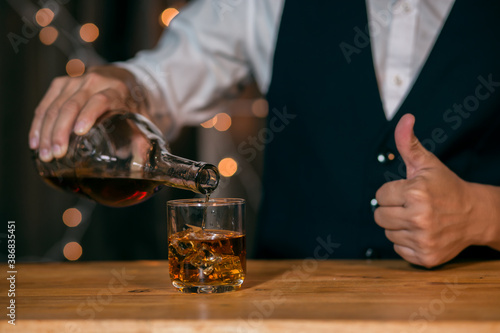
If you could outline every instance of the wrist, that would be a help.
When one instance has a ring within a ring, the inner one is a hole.
[[[138,81],[133,73],[126,69],[115,65],[109,65],[105,66],[96,66],[89,69],[88,73],[96,73],[102,76],[111,78],[121,82],[125,86],[128,91],[124,102],[128,110],[128,111],[141,114],[147,116],[148,105],[147,96],[143,87]]]
[[[500,251],[500,187],[474,183],[467,183],[470,185],[473,203],[471,215],[469,220],[470,222],[469,234],[472,235],[471,245],[477,245],[488,246]]]

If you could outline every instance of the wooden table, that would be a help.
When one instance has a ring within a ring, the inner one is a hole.
[[[16,279],[16,327],[8,324],[4,313],[0,325],[0,332],[199,332],[295,332],[475,332],[500,332],[500,261],[457,263],[449,264],[437,270],[425,270],[416,268],[403,261],[316,261],[311,259],[288,261],[249,261],[247,278],[241,290],[233,293],[196,295],[179,293],[171,286],[168,276],[168,262],[162,261],[18,264]],[[2,279],[0,293],[1,308],[6,309],[8,284]]]

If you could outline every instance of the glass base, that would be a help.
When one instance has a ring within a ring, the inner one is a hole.
[[[215,293],[222,293],[240,290],[242,281],[239,283],[232,285],[197,285],[199,286],[191,285],[186,285],[177,281],[173,281],[172,283],[175,288],[180,292],[185,293],[206,294]]]

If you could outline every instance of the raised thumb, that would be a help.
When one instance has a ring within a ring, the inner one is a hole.
[[[407,179],[414,177],[418,172],[420,170],[432,166],[434,158],[433,154],[426,150],[415,135],[413,129],[415,122],[415,117],[411,114],[405,114],[399,121],[395,130],[395,140],[396,146],[406,166],[407,175]]]

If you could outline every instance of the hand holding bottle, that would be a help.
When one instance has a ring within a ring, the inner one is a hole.
[[[72,134],[69,140],[68,153],[63,157],[46,162],[36,157],[35,162],[39,175],[50,184],[58,188],[70,191],[85,196],[105,205],[116,207],[128,206],[145,201],[164,186],[174,187],[208,195],[215,190],[219,182],[219,172],[214,165],[185,159],[171,154],[160,130],[144,116],[122,110],[113,110],[102,115],[85,135]]]
[[[133,75],[127,70],[113,66],[94,67],[86,74],[80,77],[59,77],[54,79],[44,97],[36,108],[29,135],[30,149],[39,149],[39,156],[41,160],[47,162],[54,158],[60,158],[66,154],[70,135],[73,132],[79,135],[87,133],[95,122],[97,118],[107,111],[113,109],[124,109],[136,113],[144,113],[145,107],[145,98]]]

